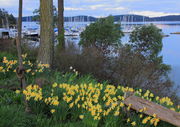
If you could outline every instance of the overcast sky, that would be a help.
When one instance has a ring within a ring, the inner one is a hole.
[[[180,14],[180,0],[64,0],[65,2],[65,16],[84,15],[89,15],[98,17],[103,16],[113,15],[124,14],[138,14],[152,17],[168,15],[176,15]],[[0,8],[4,8],[5,9],[10,13],[11,13],[15,16],[17,16],[18,10],[18,1],[20,0],[0,0]],[[39,6],[39,1],[41,0],[23,0],[24,2],[24,7],[23,14],[24,16],[33,15],[33,10],[38,8]],[[54,5],[57,5],[57,0],[54,0]]]

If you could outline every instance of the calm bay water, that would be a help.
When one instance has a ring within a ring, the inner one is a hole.
[[[180,35],[176,34],[171,34],[169,33],[176,32],[180,32],[180,21],[178,24],[174,25],[164,25],[158,26],[162,28],[163,32],[170,35],[169,37],[165,37],[163,40],[163,48],[162,52],[163,58],[164,63],[171,65],[172,69],[170,76],[172,80],[177,86],[180,86]]]
[[[166,64],[171,65],[172,69],[170,76],[172,80],[175,84],[176,86],[180,86],[180,33],[179,35],[173,34],[169,34],[175,32],[180,32],[180,22],[153,22],[153,24],[157,25],[157,27],[161,28],[164,34],[167,35],[171,35],[168,37],[164,37],[163,40],[163,48],[161,54],[163,57],[163,62]],[[39,25],[33,22],[24,22],[23,25],[24,26],[32,28],[39,28]],[[72,22],[74,23],[65,23],[65,26],[77,27],[82,26],[88,24],[86,23],[78,23]],[[126,36],[122,38],[122,40],[124,43],[128,42],[129,35],[127,34]],[[139,23],[131,23],[137,25],[141,25],[145,23],[137,22]],[[146,22],[146,24],[149,24],[151,22]],[[129,24],[131,24],[130,22]]]

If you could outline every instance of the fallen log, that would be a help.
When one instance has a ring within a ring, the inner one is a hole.
[[[167,108],[155,103],[141,98],[134,95],[130,95],[129,97],[125,98],[124,102],[127,106],[131,105],[131,108],[137,111],[139,111],[144,108],[148,109],[144,111],[143,112],[143,113],[148,115],[153,116],[153,114],[156,114],[159,119],[163,121],[167,122],[178,127],[180,127],[180,113],[178,113]]]
[[[174,33],[169,33],[172,34],[180,34],[180,32],[172,32]]]

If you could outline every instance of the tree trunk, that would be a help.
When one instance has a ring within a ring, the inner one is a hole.
[[[64,32],[64,0],[58,0],[58,30],[59,44],[61,49],[65,49],[65,45]]]
[[[16,71],[19,78],[21,82],[21,88],[24,89],[26,88],[26,84],[24,74],[25,70],[23,66],[22,53],[21,44],[22,36],[21,38],[22,30],[22,12],[23,4],[23,0],[19,0],[19,9],[18,24],[18,37],[16,43],[18,55],[19,68],[18,66],[17,70],[18,71]]]
[[[50,64],[48,65],[52,66],[53,54],[53,49],[54,45],[53,38],[54,34],[53,25],[53,0],[40,0],[40,26],[41,24],[40,29],[40,45],[38,57],[38,62],[41,62],[43,64]]]

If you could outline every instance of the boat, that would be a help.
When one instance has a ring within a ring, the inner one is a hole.
[[[9,29],[1,28],[0,29],[0,38],[2,39],[6,39],[10,38],[10,33]]]
[[[36,28],[27,28],[24,32],[24,36],[29,37],[39,37],[40,35],[40,30]]]
[[[10,29],[10,37],[12,38],[16,38],[18,36],[18,32],[17,29]]]

